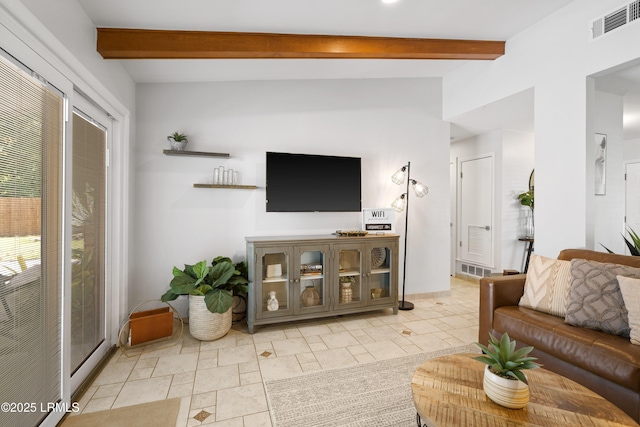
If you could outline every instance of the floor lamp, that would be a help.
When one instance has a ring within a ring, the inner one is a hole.
[[[406,175],[407,181],[406,188],[406,192],[395,199],[391,206],[397,212],[401,212],[406,209],[405,216],[405,228],[404,251],[403,276],[402,291],[402,300],[399,304],[399,310],[412,310],[414,307],[413,303],[405,301],[406,268],[407,256],[408,217],[409,211],[409,186],[411,185],[416,196],[419,197],[424,197],[428,192],[428,187],[417,181],[410,178],[410,162],[407,162],[407,164],[393,174],[391,178],[394,183],[399,185],[403,183]]]

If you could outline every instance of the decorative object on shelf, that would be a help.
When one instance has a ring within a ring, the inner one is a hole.
[[[280,264],[272,264],[266,266],[266,277],[268,278],[272,278],[281,277],[282,275],[282,265]]]
[[[383,293],[383,289],[381,288],[372,288],[371,291],[371,296],[373,299],[377,299],[381,298]]]
[[[300,297],[301,304],[306,307],[316,306],[320,304],[320,296],[319,292],[315,288],[315,287],[311,285],[306,287],[302,293]]]
[[[379,268],[384,265],[386,258],[386,252],[385,248],[373,248],[371,251],[371,268],[374,269]]]
[[[270,291],[269,294],[269,298],[267,302],[267,310],[270,311],[277,311],[279,308],[279,303],[276,297],[276,292],[274,291]]]
[[[321,264],[302,264],[300,267],[300,273],[303,275],[318,275],[322,274],[323,270],[323,265]]]
[[[368,234],[368,232],[367,231],[355,230],[344,230],[346,231],[341,230],[337,230],[335,234],[339,236],[346,237],[353,237],[364,236]]]
[[[189,295],[189,305],[190,309],[189,322],[191,335],[195,338],[202,340],[213,340],[225,335],[231,327],[232,321],[232,306],[235,295],[246,295],[248,291],[248,268],[246,262],[242,261],[234,265],[230,258],[219,256],[212,261],[210,268],[206,265],[206,261],[202,261],[194,265],[186,265],[183,271],[174,266],[173,271],[174,277],[170,284],[170,288],[160,299],[165,302],[177,299],[181,295]],[[222,316],[207,316],[214,313]],[[210,325],[211,321],[220,324]],[[202,312],[203,305],[207,309]]]
[[[355,278],[352,276],[341,276],[339,282],[340,280],[340,303],[344,304],[345,303],[349,303],[353,301],[353,291],[352,286],[355,282]]]
[[[188,144],[188,139],[186,135],[179,132],[175,132],[168,136],[167,137],[169,142],[172,150],[181,151],[185,149],[187,142]]]
[[[516,340],[511,340],[508,334],[504,333],[500,340],[490,333],[488,347],[478,343],[476,344],[485,354],[474,359],[486,364],[484,375],[483,386],[485,392],[490,399],[499,405],[514,409],[520,409],[527,405],[529,398],[528,382],[523,370],[540,368],[540,365],[534,362],[538,358],[526,356],[532,351],[534,347],[526,347],[516,350]]]
[[[407,164],[393,174],[391,178],[394,183],[399,185],[403,183],[406,175],[407,182],[406,189],[407,191],[394,200],[391,206],[397,212],[402,212],[406,207],[405,220],[404,259],[403,268],[402,301],[400,301],[398,309],[403,310],[411,310],[415,307],[412,303],[405,300],[406,269],[407,255],[408,220],[409,202],[409,186],[411,185],[416,196],[422,198],[428,193],[428,187],[417,181],[410,178],[410,162],[407,162]]]

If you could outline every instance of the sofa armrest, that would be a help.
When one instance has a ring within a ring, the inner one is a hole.
[[[504,306],[512,306],[517,305],[524,292],[524,286],[526,277],[525,273],[516,275],[498,276],[487,277],[480,279],[479,321],[479,342],[485,344],[488,340],[489,335],[493,329],[494,311],[498,308]]]

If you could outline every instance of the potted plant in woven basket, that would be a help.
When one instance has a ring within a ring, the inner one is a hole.
[[[504,333],[500,340],[491,334],[488,347],[476,342],[476,345],[482,349],[485,354],[474,359],[486,364],[484,375],[483,386],[485,392],[490,399],[499,405],[514,409],[520,409],[527,405],[529,398],[528,381],[523,371],[527,369],[534,369],[541,366],[533,361],[538,358],[526,356],[532,351],[534,347],[526,347],[516,350],[516,340],[511,340],[508,334]]]
[[[232,324],[232,307],[234,295],[246,295],[248,288],[248,281],[242,272],[246,270],[244,261],[234,265],[230,258],[219,256],[213,260],[211,266],[206,266],[206,261],[202,261],[194,265],[185,265],[184,271],[173,267],[173,278],[170,284],[170,289],[160,298],[164,302],[174,300],[181,295],[189,295],[189,326],[191,335],[196,339],[208,341],[220,338],[228,333]]]

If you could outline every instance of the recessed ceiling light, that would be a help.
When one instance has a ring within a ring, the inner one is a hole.
[[[386,4],[390,4],[398,2],[400,0],[381,0],[382,2]]]

